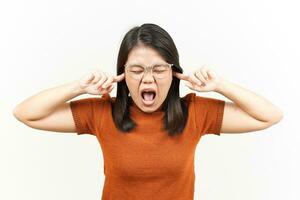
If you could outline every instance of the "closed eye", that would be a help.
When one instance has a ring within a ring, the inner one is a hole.
[[[142,73],[144,72],[142,71],[130,71],[137,74]]]
[[[162,73],[166,71],[167,70],[154,70],[155,73]]]

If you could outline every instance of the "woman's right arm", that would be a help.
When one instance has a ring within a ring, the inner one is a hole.
[[[91,73],[87,75],[80,80],[73,81],[62,85],[44,90],[26,99],[15,107],[13,111],[13,115],[20,121],[32,128],[43,130],[59,132],[76,132],[75,123],[72,114],[70,104],[68,101],[82,94],[93,94],[98,95],[110,92],[113,88],[112,83],[122,78],[121,75],[115,78],[111,77],[107,77],[104,73],[97,71],[98,72]],[[107,86],[106,88],[103,88],[103,84]]]
[[[74,81],[56,87],[47,89],[36,94],[26,99],[15,107],[13,113],[16,118],[20,121],[29,126],[33,128],[44,130],[60,132],[75,132],[75,126],[72,115],[69,103],[67,101],[79,95],[84,94],[83,90],[79,86],[78,81]]]

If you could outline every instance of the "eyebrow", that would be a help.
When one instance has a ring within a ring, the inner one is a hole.
[[[134,65],[141,66],[141,67],[145,65],[135,62],[132,63],[126,64],[128,65]],[[155,63],[154,66],[162,64],[168,64],[166,63]]]

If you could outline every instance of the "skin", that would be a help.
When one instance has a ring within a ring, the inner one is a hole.
[[[156,80],[150,74],[146,73],[142,80],[138,81],[131,78],[126,75],[126,82],[133,100],[136,105],[142,110],[146,112],[152,112],[159,109],[165,99],[171,84],[173,76],[186,82],[186,86],[195,91],[202,92],[208,92],[212,91],[220,93],[233,102],[225,101],[224,115],[221,128],[221,133],[240,133],[261,130],[269,127],[279,122],[283,117],[283,111],[265,98],[239,85],[221,77],[211,69],[205,66],[188,75],[173,72],[165,79]],[[66,84],[45,90],[27,99],[21,103],[14,109],[13,113],[16,118],[32,128],[51,131],[62,132],[74,132],[76,131],[69,104],[65,102],[82,94],[94,94],[96,95],[108,93],[112,90],[114,83],[121,81],[125,78],[124,73],[116,76],[108,76],[101,72],[95,72],[84,77],[80,81],[76,80]],[[137,59],[144,65],[152,65],[152,61],[163,61],[163,59],[155,50],[143,47],[140,47],[133,50],[129,55],[128,62]],[[155,103],[150,107],[145,107],[141,101],[141,97],[139,92],[144,86],[157,88],[157,98]]]
[[[220,76],[213,70],[208,67],[204,66],[199,69],[195,70],[191,74],[187,75],[180,73],[170,71],[169,76],[164,79],[155,80],[155,79],[150,73],[146,73],[141,80],[132,79],[128,74],[123,74],[113,77],[109,77],[103,85],[99,83],[101,87],[105,86],[103,92],[107,92],[111,91],[111,83],[120,81],[126,77],[126,82],[133,100],[136,105],[142,110],[146,112],[152,112],[161,108],[161,106],[166,97],[172,81],[173,76],[181,80],[186,81],[185,85],[192,90],[199,92],[208,92],[212,91],[220,93],[232,101],[233,102],[225,101],[224,114],[221,127],[221,133],[240,133],[261,130],[269,127],[274,124],[278,123],[283,117],[283,113],[280,109],[265,98]],[[147,47],[140,46],[130,51],[127,62],[139,61],[143,65],[153,65],[153,62],[164,61],[162,57],[154,50]],[[140,90],[146,87],[152,87],[156,89],[157,93],[157,98],[154,104],[148,107],[143,104]]]
[[[169,76],[164,79],[155,79],[153,75],[149,72],[144,74],[141,80],[136,80],[132,78],[125,72],[125,81],[129,90],[131,97],[136,105],[143,111],[147,113],[153,112],[157,110],[161,110],[162,104],[166,98],[173,79],[172,72],[170,68]],[[138,62],[144,66],[152,66],[157,63],[167,63],[160,54],[152,48],[144,46],[135,46],[130,52],[128,56],[126,64],[134,63]],[[153,88],[157,91],[155,99],[154,104],[150,105],[145,105],[142,100],[142,97],[140,93],[141,89],[146,88],[144,87],[149,87]]]
[[[209,67],[203,66],[199,69],[195,70],[192,74],[188,75],[181,74],[173,71],[173,75],[182,80],[187,81],[185,85],[192,90],[200,92],[208,92],[213,91],[225,96],[233,102],[225,101],[224,114],[221,127],[221,133],[244,133],[261,130],[269,127],[279,122],[283,117],[283,113],[280,108],[271,103],[270,101],[258,94],[226,79],[222,77]]]

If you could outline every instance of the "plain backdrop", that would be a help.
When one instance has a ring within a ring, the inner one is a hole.
[[[78,135],[74,133],[60,133],[33,129],[19,122],[12,114],[13,108],[23,100],[45,89],[63,84],[80,78],[88,72],[99,69],[112,74],[116,73],[117,56],[121,40],[130,28],[145,23],[155,23],[165,29],[172,37],[177,47],[180,57],[180,63],[186,74],[206,64],[210,66],[218,74],[268,99],[284,111],[284,117],[281,122],[265,130],[240,134],[205,135],[198,143],[195,160],[195,200],[300,200],[299,185],[300,175],[299,171],[300,165],[299,153],[300,135],[298,124],[299,116],[299,29],[299,5],[297,1],[285,0],[251,0],[167,1],[96,1],[62,0],[56,1],[26,0],[0,2],[0,19],[1,23],[0,40],[1,93],[0,160],[0,199],[11,200],[83,200],[95,200],[101,198],[104,177],[102,151],[95,136],[89,135]],[[203,93],[195,92],[200,96],[207,96],[231,101],[225,97],[215,92]],[[181,81],[180,90],[181,96],[191,91]],[[91,97],[88,95],[82,95],[77,98]],[[115,96],[116,87],[110,95]]]

